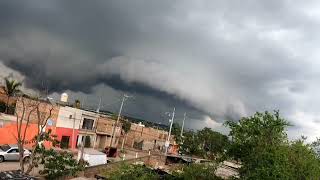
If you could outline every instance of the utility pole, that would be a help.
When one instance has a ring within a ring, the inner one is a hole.
[[[111,139],[110,146],[108,147],[111,147],[113,143],[113,141],[115,134],[116,128],[120,119],[124,103],[126,99],[130,97],[131,96],[129,96],[125,94],[124,93],[122,100],[122,101],[118,115],[116,122],[113,127]]]
[[[94,122],[93,126],[93,130],[96,130],[97,128],[98,123],[100,116],[100,112],[102,100],[101,96],[99,102],[96,112],[97,114],[97,118]],[[93,148],[95,148],[96,144],[97,136],[95,133],[93,144]]]
[[[175,114],[175,107],[173,108],[172,117],[170,121],[171,121],[171,122],[169,130],[169,132],[166,144],[165,143],[166,148],[165,151],[165,155],[167,155],[168,151],[168,150],[170,143],[171,132],[174,120]]]
[[[186,118],[186,113],[184,113],[184,118],[182,123],[181,134],[180,135],[182,139],[183,136],[184,127]]]
[[[76,114],[74,111],[73,123],[72,136],[72,148],[74,151],[75,147],[75,143],[74,145],[75,141],[74,143],[75,139],[74,141],[75,133],[75,124],[76,118]]]

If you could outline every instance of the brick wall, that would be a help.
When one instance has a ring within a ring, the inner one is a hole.
[[[115,123],[116,123],[116,121],[106,116],[100,116],[98,119],[96,128],[97,132],[100,132],[105,133],[109,135],[112,135],[113,128]],[[117,129],[116,127],[115,136],[117,137],[121,136],[121,125],[119,122],[118,127]]]
[[[165,140],[166,142],[168,132],[149,127],[144,127],[140,126],[137,124],[132,123],[131,128],[127,136],[127,139],[125,145],[129,147],[133,147],[134,143],[143,141],[143,150],[156,149],[161,149],[161,148],[164,144]],[[173,141],[173,138],[171,138],[171,141]]]
[[[31,111],[33,110],[35,106],[39,106],[39,109],[41,120],[45,120],[49,115],[50,109],[53,108],[50,119],[52,120],[53,124],[53,126],[55,126],[57,119],[59,111],[59,106],[53,105],[52,106],[49,102],[43,101],[38,101],[27,98],[25,98],[17,100],[16,107],[16,112],[19,118],[21,118],[23,114],[23,112],[25,113],[24,120],[27,121],[29,113],[30,115],[30,123],[37,124],[38,122],[38,118],[37,111]],[[22,100],[24,102],[24,106],[22,102]],[[24,109],[25,107],[25,111]]]

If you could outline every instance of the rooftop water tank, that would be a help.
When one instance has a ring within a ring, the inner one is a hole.
[[[60,101],[63,102],[67,103],[68,101],[68,94],[67,93],[63,93],[62,92]]]

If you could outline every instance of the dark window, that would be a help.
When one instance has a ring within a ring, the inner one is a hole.
[[[69,147],[69,141],[70,137],[68,136],[62,136],[60,146],[62,149],[68,149]]]
[[[86,129],[91,130],[93,129],[94,120],[90,119],[84,118],[83,122],[82,129]]]
[[[7,152],[9,153],[18,153],[19,152],[18,149],[11,149],[11,150]]]

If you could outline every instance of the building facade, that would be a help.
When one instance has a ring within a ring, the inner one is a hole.
[[[97,122],[97,126],[96,131],[97,137],[96,141],[95,148],[99,149],[103,149],[110,146],[113,147],[117,147],[119,143],[119,140],[121,136],[121,130],[122,130],[120,122],[117,126],[115,125],[116,121],[110,118],[112,117],[105,115],[100,115]],[[114,137],[112,145],[111,143],[111,139],[113,131],[114,130],[115,130],[115,134]],[[115,129],[114,126],[116,126]]]

